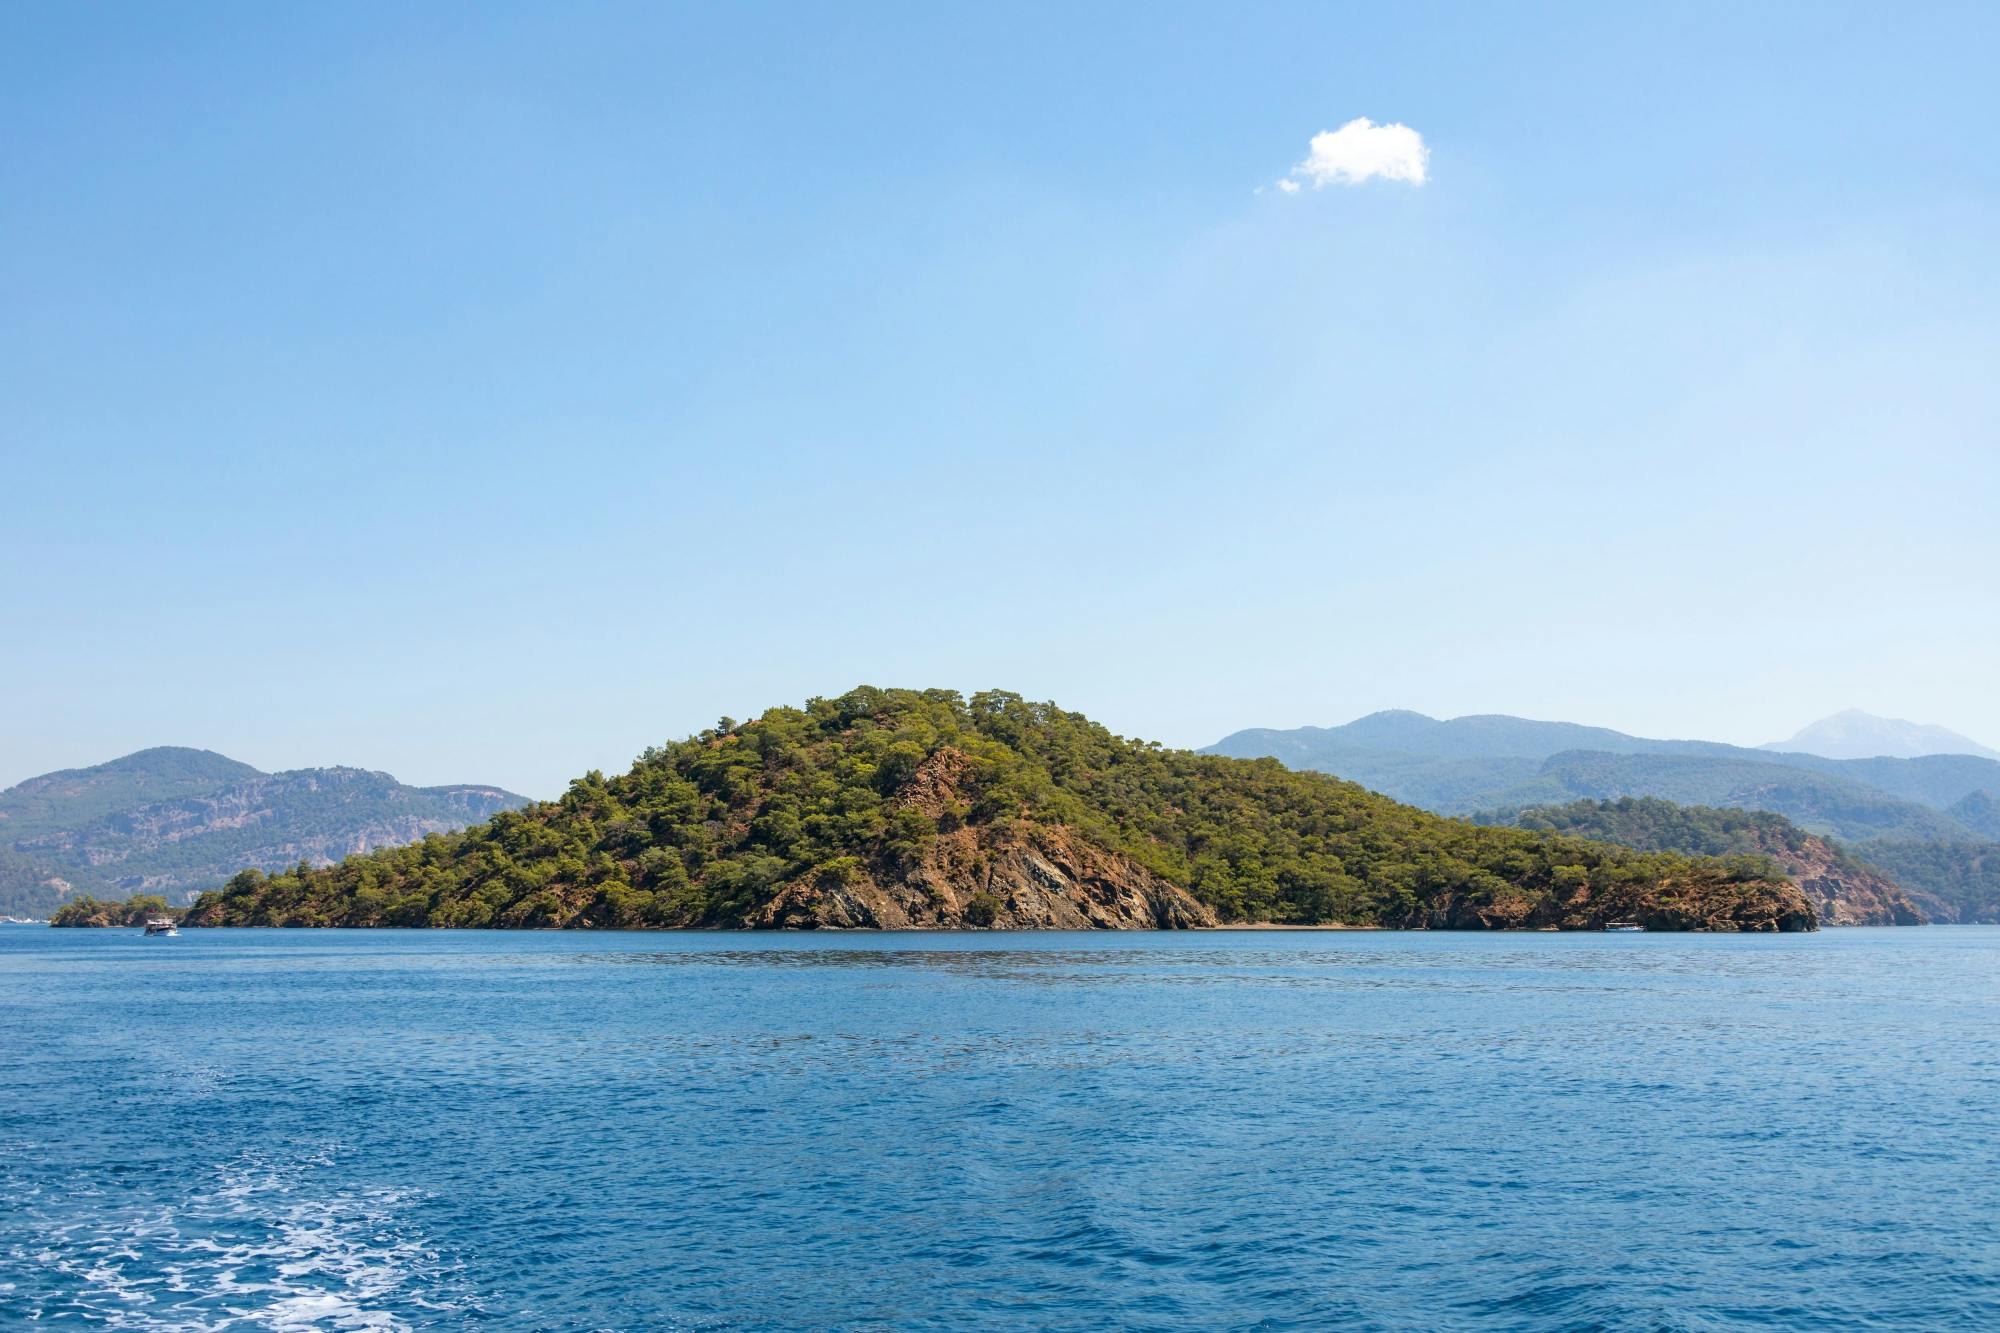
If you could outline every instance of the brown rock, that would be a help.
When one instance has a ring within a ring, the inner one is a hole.
[[[920,865],[893,877],[861,872],[822,872],[784,886],[771,900],[740,923],[754,928],[939,929],[990,927],[997,929],[1179,929],[1215,926],[1215,914],[1190,895],[1119,852],[1103,851],[1061,826],[1016,828],[987,826],[961,829],[938,838]]]

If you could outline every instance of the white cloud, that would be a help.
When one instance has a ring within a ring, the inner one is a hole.
[[[1357,185],[1376,177],[1420,186],[1426,182],[1429,151],[1418,132],[1400,123],[1377,125],[1364,116],[1350,121],[1334,131],[1322,131],[1311,138],[1308,155],[1277,186],[1286,194],[1297,193],[1302,182],[1320,189],[1330,184]]]

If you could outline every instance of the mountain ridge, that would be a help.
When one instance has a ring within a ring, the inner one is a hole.
[[[303,860],[318,863],[463,827],[508,806],[525,803],[526,798],[483,783],[411,788],[384,772],[342,765],[267,773],[218,753],[189,747],[154,747],[96,765],[39,775],[0,792],[0,912],[46,913],[70,896],[148,893],[184,900],[250,866],[271,870]]]
[[[113,809],[205,791],[232,781],[247,781],[267,775],[253,766],[209,750],[175,746],[149,747],[96,765],[54,771],[33,776],[0,791],[0,838],[11,839],[49,819],[91,818]]]
[[[1200,752],[1246,757],[1266,756],[1338,773],[1400,799],[1448,813],[1470,813],[1481,807],[1538,804],[1535,792],[1508,793],[1496,781],[1524,782],[1543,774],[1553,759],[1582,754],[1692,758],[1731,762],[1774,783],[1784,781],[1781,770],[1806,770],[1940,813],[1979,791],[2000,791],[2000,761],[1965,755],[1836,759],[1795,752],[1778,752],[1707,741],[1642,738],[1604,728],[1489,714],[1442,720],[1397,710],[1372,714],[1337,727],[1253,728],[1233,732]],[[1580,734],[1596,743],[1574,744]]]

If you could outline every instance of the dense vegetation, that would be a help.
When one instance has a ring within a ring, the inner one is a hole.
[[[281,869],[303,858],[322,863],[358,850],[411,841],[428,832],[458,829],[525,799],[486,787],[410,788],[385,774],[350,768],[328,768],[269,774],[210,752],[169,747],[144,751],[92,768],[48,774],[0,792],[0,914],[39,915],[52,911],[66,896],[156,892],[184,901],[247,867]]]
[[[1773,812],[1683,805],[1661,799],[1625,797],[1614,801],[1581,800],[1569,804],[1479,815],[1476,822],[1505,824],[1614,842],[1643,850],[1672,851],[1730,859],[1739,868],[1789,876],[1815,901],[1824,924],[1921,925],[1927,915],[1904,889],[1880,869],[1863,861],[1838,844],[1806,830]]]
[[[1992,791],[1980,790],[1968,794],[1949,807],[1948,813],[1956,820],[1984,840],[2000,839],[2000,799]]]
[[[1911,890],[1935,922],[2000,924],[2000,842],[1928,842],[1892,839],[1869,843],[1859,850],[1870,861],[1886,869]]]
[[[1062,828],[1187,889],[1224,919],[1418,926],[1595,923],[1607,915],[1640,915],[1661,929],[1774,923],[1811,929],[1812,914],[1795,887],[1756,868],[1440,818],[1321,774],[1295,772],[1276,762],[1197,755],[1119,738],[1080,716],[999,691],[975,695],[866,688],[737,724],[727,720],[693,738],[649,751],[622,777],[588,773],[558,800],[498,814],[483,826],[318,869],[303,865],[276,876],[247,870],[190,909],[193,924],[476,926],[672,926],[741,924],[788,885],[905,879],[933,857],[940,839],[969,828],[991,838],[1011,828]],[[947,751],[949,782],[934,778]]]
[[[1481,824],[1506,824],[1529,829],[1568,834],[1653,851],[1676,851],[1696,855],[1745,859],[1745,868],[1760,868],[1770,873],[1783,873],[1770,856],[1773,849],[1781,847],[1796,853],[1804,851],[1813,836],[1782,816],[1768,812],[1683,805],[1662,799],[1625,797],[1614,801],[1579,800],[1568,804],[1486,813],[1474,817]]]
[[[62,927],[90,927],[140,926],[152,918],[181,916],[180,912],[170,907],[164,898],[157,895],[136,895],[129,899],[121,901],[103,901],[87,896],[80,896],[65,903],[50,915],[50,925]]]
[[[1479,823],[1502,823],[1608,841],[1647,850],[1667,850],[1709,856],[1752,858],[1744,866],[1763,863],[1801,880],[1801,858],[1810,858],[1833,870],[1846,889],[1894,901],[1877,878],[1888,877],[1932,922],[2000,922],[2000,844],[1956,836],[1874,838],[1851,847],[1815,835],[1784,816],[1769,811],[1691,806],[1649,797],[1585,801],[1487,813],[1475,817]],[[1952,813],[1977,820],[1990,808],[1992,798],[1982,790],[1960,800]]]

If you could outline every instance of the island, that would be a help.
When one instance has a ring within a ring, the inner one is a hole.
[[[1276,761],[1197,754],[1118,736],[1083,716],[1012,693],[861,688],[738,723],[728,718],[689,739],[647,750],[624,775],[585,774],[558,799],[504,812],[463,831],[275,875],[247,870],[187,908],[184,925],[573,928],[1172,929],[1247,923],[1429,929],[1594,929],[1634,922],[1650,930],[1809,931],[1820,916],[1798,885],[1767,861],[1635,849],[1547,830],[1486,826],[1431,814],[1325,774],[1293,771]]]
[[[144,927],[148,922],[165,919],[180,920],[185,914],[184,910],[171,907],[165,897],[144,893],[125,900],[101,900],[85,894],[62,904],[50,916],[49,925],[61,927]]]

